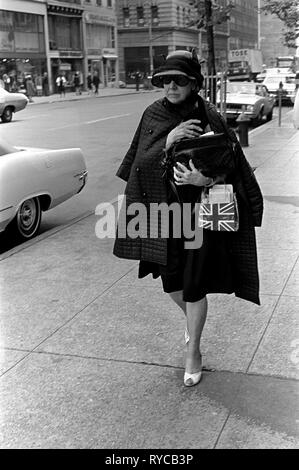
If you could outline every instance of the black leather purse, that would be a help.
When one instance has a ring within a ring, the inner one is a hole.
[[[225,133],[218,133],[220,134],[204,135],[197,138],[189,139],[183,139],[173,145],[165,154],[162,162],[163,174],[168,180],[173,180],[173,168],[178,161],[183,164],[188,168],[190,159],[193,161],[194,166],[202,172],[204,176],[211,177],[229,173],[234,167],[234,152],[233,143]]]

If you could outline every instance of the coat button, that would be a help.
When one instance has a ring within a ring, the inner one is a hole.
[[[139,172],[140,170],[140,168],[138,167],[136,167],[136,172]]]
[[[143,195],[141,196],[146,197],[146,193],[145,192],[141,194]]]
[[[151,134],[153,133],[153,130],[152,129],[148,129],[148,133]]]

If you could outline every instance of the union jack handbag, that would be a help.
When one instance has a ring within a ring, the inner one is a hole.
[[[208,193],[203,193],[201,202],[199,203],[198,222],[198,226],[211,231],[229,231],[236,232],[239,228],[239,215],[236,195],[233,191],[231,185],[222,185],[214,185],[214,193],[206,194]]]

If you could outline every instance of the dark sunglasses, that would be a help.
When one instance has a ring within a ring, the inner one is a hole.
[[[153,77],[152,82],[154,86],[162,88],[165,85],[169,85],[173,80],[177,86],[185,86],[189,84],[191,80],[190,78],[184,75],[165,75],[161,76]]]

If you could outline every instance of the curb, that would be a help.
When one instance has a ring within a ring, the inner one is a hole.
[[[47,104],[60,103],[74,101],[79,101],[84,100],[90,98],[95,99],[112,98],[110,97],[126,96],[135,94],[148,93],[158,92],[161,90],[141,90],[137,91],[133,90],[135,91],[129,92],[130,91],[104,95],[95,96],[85,95],[80,98],[75,97],[77,96],[71,97],[66,97],[60,100],[59,99],[55,99],[51,100],[51,96],[53,96],[54,95],[50,95],[48,100],[42,101],[35,101],[31,103],[28,103],[28,106],[35,105]]]

